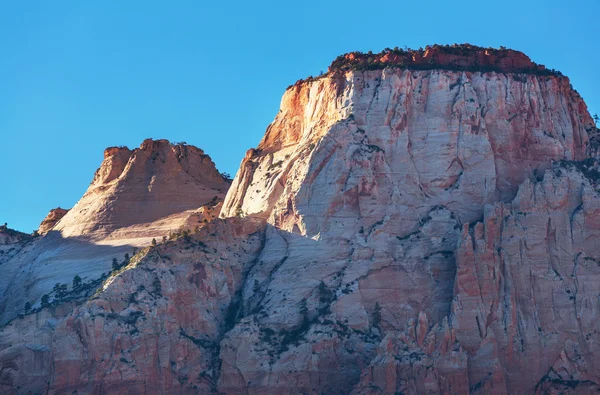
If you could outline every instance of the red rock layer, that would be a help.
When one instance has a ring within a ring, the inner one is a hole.
[[[37,232],[41,235],[48,233],[68,212],[70,210],[59,208],[52,209],[46,217],[41,223]]]
[[[451,69],[455,70],[494,71],[504,73],[526,73],[563,75],[555,71],[547,70],[545,66],[536,64],[527,56],[521,52],[504,48],[499,49],[479,47],[467,44],[447,46],[435,45],[417,50],[387,49],[378,54],[354,52],[339,56],[329,67],[329,72],[365,68],[381,68],[391,66],[398,66],[416,69]]]

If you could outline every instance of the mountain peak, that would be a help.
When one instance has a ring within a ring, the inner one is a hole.
[[[183,211],[196,209],[212,200],[216,196],[222,199],[229,186],[229,182],[222,177],[210,157],[197,147],[183,143],[173,143],[163,139],[155,140],[146,138],[139,147],[133,150],[126,147],[109,147],[104,152],[104,160],[96,172],[88,191],[71,212],[67,214],[56,229],[61,230],[66,237],[99,232],[104,236],[112,231],[130,226],[148,223]]]

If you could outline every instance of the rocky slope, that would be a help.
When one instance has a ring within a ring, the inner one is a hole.
[[[0,324],[23,312],[27,302],[39,309],[43,294],[48,294],[51,301],[55,299],[54,287],[56,283],[67,284],[71,289],[74,277],[79,275],[86,284],[97,283],[112,270],[114,258],[121,263],[125,254],[132,256],[136,248],[150,245],[153,239],[159,242],[173,233],[199,228],[219,214],[220,206],[230,183],[220,175],[211,159],[198,148],[183,144],[170,144],[167,140],[148,140],[135,150],[113,147],[105,150],[104,159],[86,193],[71,210],[52,210],[40,226],[40,234],[45,234],[26,245],[3,264],[3,275],[0,281]]]
[[[2,330],[0,348],[0,389],[6,392],[95,393],[355,393],[590,393],[600,388],[597,310],[600,291],[600,212],[597,133],[583,100],[560,73],[546,70],[516,51],[461,47],[434,47],[412,52],[388,51],[375,55],[350,54],[337,59],[324,77],[299,82],[286,91],[278,114],[257,149],[249,150],[224,201],[221,217],[196,233],[138,253],[121,271],[105,281],[99,294],[64,317],[57,305],[11,322]],[[57,228],[111,238],[116,219],[107,214],[106,227],[88,225],[83,212],[79,220],[61,220]],[[110,183],[131,153],[118,151],[93,182]],[[133,190],[119,212],[128,213],[142,188]]]

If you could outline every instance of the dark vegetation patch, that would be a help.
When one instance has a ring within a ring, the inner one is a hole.
[[[533,62],[522,53],[502,47],[498,48],[485,48],[468,44],[455,44],[451,45],[435,45],[417,49],[403,48],[386,48],[380,53],[369,52],[365,53],[357,51],[338,56],[330,65],[327,73],[297,81],[295,86],[329,76],[333,77],[347,71],[380,70],[386,68],[394,68],[412,70],[437,70],[508,73],[518,75],[517,80],[526,80],[525,75],[535,75],[563,77],[560,71],[546,68]]]

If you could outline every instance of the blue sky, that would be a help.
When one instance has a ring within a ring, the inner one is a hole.
[[[380,1],[228,1],[127,1],[5,1],[0,6],[0,153],[2,160],[0,175],[0,222],[23,231],[32,232],[52,207],[71,207],[84,193],[102,159],[104,147],[122,145],[136,147],[147,137],[183,141],[200,147],[213,158],[220,170],[234,174],[246,150],[257,145],[276,113],[285,88],[297,80],[324,71],[337,55],[354,50],[379,51],[386,47],[423,47],[429,44],[468,43],[521,50],[537,62],[564,72],[587,102],[591,112],[600,112],[600,84],[597,73],[600,62],[600,2],[595,0],[565,1]]]

